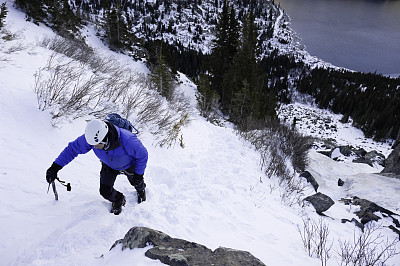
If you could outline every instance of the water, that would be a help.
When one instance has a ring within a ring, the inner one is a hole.
[[[400,74],[400,0],[293,0],[275,0],[275,3],[280,5],[291,18],[291,26],[301,37],[308,52],[334,65],[364,72],[375,72],[383,74]]]

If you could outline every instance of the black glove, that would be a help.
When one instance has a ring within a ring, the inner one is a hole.
[[[46,175],[46,180],[48,183],[52,183],[57,177],[57,175],[58,171],[62,169],[62,166],[58,165],[58,164],[53,162],[53,163],[49,169],[47,170]]]

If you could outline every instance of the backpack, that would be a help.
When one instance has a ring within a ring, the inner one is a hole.
[[[139,134],[139,131],[133,126],[129,120],[122,118],[119,114],[115,113],[110,113],[112,114],[108,114],[105,118],[105,121],[109,122],[116,126],[120,128],[125,129],[135,134]],[[133,131],[134,129],[135,131],[135,132]]]

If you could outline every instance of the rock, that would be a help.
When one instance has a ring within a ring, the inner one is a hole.
[[[395,227],[392,225],[389,226],[389,227],[391,230],[399,235],[399,240],[400,238],[400,230]]]
[[[400,175],[397,175],[393,173],[381,173],[383,172],[380,173],[378,174],[389,178],[399,179],[400,181]]]
[[[342,219],[342,223],[350,222],[353,223],[363,231],[364,231],[364,226],[365,228],[364,224],[361,223],[354,218],[353,217],[351,221],[347,219]]]
[[[363,214],[361,221],[361,223],[365,225],[367,223],[371,221],[377,221],[381,218],[373,213],[369,212],[367,212]]]
[[[346,156],[344,157],[356,156],[353,160],[354,163],[364,163],[369,165],[373,167],[375,162],[382,166],[385,166],[385,157],[383,154],[379,153],[375,150],[368,152],[362,148],[355,149],[351,146],[347,146],[339,146],[333,147],[329,150],[317,151],[320,153],[333,159],[337,161],[341,161],[341,157]]]
[[[367,151],[365,149],[361,148],[360,149],[356,149],[352,151],[359,157],[364,157],[367,153]]]
[[[367,164],[372,167],[373,167],[373,162],[363,157],[359,157],[352,160],[354,161],[351,162],[356,163],[363,163]]]
[[[325,150],[323,151],[317,151],[320,153],[328,157],[331,157],[332,153],[332,150]]]
[[[360,206],[360,210],[354,213],[361,219],[361,223],[365,224],[371,221],[377,221],[381,218],[373,213],[378,212],[384,213],[390,216],[396,214],[380,206],[375,203],[368,200],[359,198],[357,197],[353,197],[353,199],[352,204]]]
[[[370,161],[374,163],[374,162],[377,163],[382,166],[385,166],[385,156],[382,154],[374,150],[370,152],[367,152],[364,156],[365,159]]]
[[[339,201],[344,203],[346,205],[356,205],[360,206],[360,210],[354,213],[361,219],[361,223],[354,218],[350,221],[347,219],[342,219],[342,222],[351,222],[363,230],[365,225],[366,224],[371,221],[377,221],[382,218],[374,213],[380,212],[383,217],[391,217],[393,224],[388,227],[398,234],[400,239],[400,230],[397,228],[400,228],[400,222],[394,217],[399,215],[395,213],[378,205],[375,203],[368,200],[359,198],[355,196],[349,199],[343,198]]]
[[[376,163],[382,166],[385,166],[385,156],[382,154],[374,150],[375,151],[367,152],[364,156],[360,157],[357,157],[357,158],[353,160],[353,162],[358,163],[365,163],[371,166],[372,168],[374,165],[374,163]]]
[[[112,249],[121,244],[123,250],[127,248],[131,249],[138,248],[143,248],[149,245],[155,246],[146,251],[145,256],[155,260],[159,260],[163,263],[174,266],[190,266],[213,265],[242,266],[240,265],[265,266],[265,264],[248,252],[221,247],[213,251],[205,246],[184,240],[171,237],[164,233],[156,230],[144,227],[133,227],[128,232],[123,239],[116,241],[111,248]]]
[[[396,145],[395,149],[394,149],[385,161],[386,166],[385,167],[382,172],[383,173],[392,173],[398,175],[400,175],[400,145]]]
[[[355,196],[351,199],[341,199],[340,201],[345,203],[347,205],[351,204],[355,205],[360,206],[360,210],[355,212],[356,215],[361,219],[361,223],[365,225],[367,223],[371,221],[377,221],[381,218],[373,213],[378,212],[379,212],[388,216],[392,218],[397,227],[400,226],[400,223],[396,224],[397,219],[396,219],[392,216],[397,215],[399,215],[387,209],[380,206],[375,203],[368,200],[359,198]]]
[[[343,186],[344,185],[344,181],[343,180],[339,178],[338,181],[338,186]]]
[[[329,209],[333,204],[334,206],[334,201],[328,196],[319,192],[318,193],[311,196],[306,197],[304,200],[309,202],[313,205],[316,210],[317,213],[320,214],[325,211]]]
[[[316,181],[314,177],[307,171],[306,171],[301,174],[300,173],[300,177],[304,177],[307,181],[308,182],[312,185],[316,193],[317,191],[317,190],[319,186],[319,185]]]
[[[340,146],[338,147],[340,152],[340,153],[347,157],[353,154],[352,148],[353,149],[351,146]]]

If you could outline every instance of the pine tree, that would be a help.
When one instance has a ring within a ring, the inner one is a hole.
[[[156,64],[153,70],[150,75],[150,77],[151,85],[163,96],[168,100],[172,99],[175,87],[175,84],[173,76],[168,67],[163,56],[162,52],[162,48],[161,46],[159,53]]]
[[[54,30],[63,36],[68,36],[72,37],[76,35],[82,27],[82,21],[75,15],[70,6],[68,0],[61,1],[50,1],[48,5],[49,22]]]
[[[240,34],[239,33],[240,29],[238,20],[236,17],[236,12],[233,5],[231,7],[229,15],[228,34],[227,38],[228,43],[227,48],[229,49],[228,52],[228,58],[231,60],[236,53],[238,49],[239,41]]]
[[[211,115],[219,109],[218,103],[219,99],[219,98],[218,94],[213,90],[211,89],[211,85],[209,76],[207,74],[203,73],[204,74],[201,74],[199,79],[197,88],[199,93],[197,96],[198,105],[200,110],[201,115],[207,118],[212,120],[213,115]]]
[[[226,90],[230,89],[231,93],[231,100],[229,104],[231,113],[231,119],[236,122],[242,129],[246,129],[253,121],[263,120],[267,117],[272,118],[276,118],[275,107],[276,109],[276,92],[269,89],[266,77],[257,62],[259,42],[258,44],[257,33],[258,31],[252,11],[250,14],[245,14],[244,17],[239,48],[228,71],[224,77],[224,85]]]
[[[106,9],[104,13],[103,24],[103,29],[105,33],[103,36],[107,41],[111,49],[118,50],[127,49],[131,48],[132,44],[133,35],[129,31],[127,23],[131,23],[129,16],[125,22],[124,12],[122,11],[122,7],[120,3],[116,2],[114,7]]]
[[[32,20],[34,24],[39,24],[40,22],[45,23],[47,16],[46,12],[44,10],[44,6],[45,4],[43,0],[15,0],[15,3],[16,7],[22,10],[26,13],[26,17],[28,21]]]
[[[4,21],[7,15],[8,11],[6,5],[6,3],[2,3],[0,6],[0,30],[3,26],[4,28]]]
[[[243,80],[241,89],[234,94],[232,101],[232,107],[231,114],[234,119],[239,125],[240,127],[244,123],[247,117],[251,116],[251,95],[250,84],[245,80],[247,79]]]
[[[220,94],[223,105],[226,105],[230,101],[232,92],[229,89],[229,87],[223,86],[224,75],[226,74],[231,63],[237,51],[237,47],[239,35],[238,29],[238,24],[233,6],[230,11],[226,0],[224,0],[222,11],[219,15],[218,22],[216,26],[216,38],[214,41],[214,46],[212,52],[211,66],[212,80],[211,78],[212,88]]]

